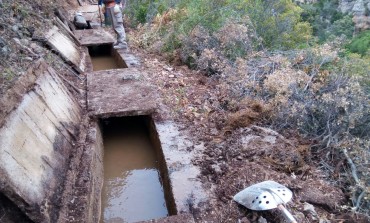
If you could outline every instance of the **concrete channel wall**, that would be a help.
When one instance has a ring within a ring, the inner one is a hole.
[[[86,200],[86,202],[82,204],[85,208],[85,213],[86,217],[82,218],[79,222],[93,223],[94,222],[100,222],[101,212],[101,193],[103,185],[104,176],[103,169],[103,163],[104,149],[101,128],[98,121],[90,121],[90,126],[87,138],[87,141],[85,149],[85,153],[82,159],[86,166],[85,171],[89,172],[88,182],[86,182],[86,188],[88,188]]]
[[[32,69],[17,82],[0,101],[1,110],[0,115],[0,192],[6,196],[35,222],[56,222],[59,216],[59,208],[65,183],[65,178],[69,165],[69,158],[74,147],[81,117],[81,109],[78,103],[62,82],[58,74],[43,61],[38,61]]]

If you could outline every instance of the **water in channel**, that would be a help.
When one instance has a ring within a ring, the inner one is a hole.
[[[114,57],[112,53],[113,53],[112,49],[113,50],[111,45],[98,45],[94,46],[91,46],[87,49],[89,49],[89,53],[94,71],[108,70],[112,69],[123,68]]]
[[[110,119],[103,121],[104,152],[104,182],[102,194],[102,222],[109,223],[134,222],[159,218],[167,216],[168,213],[158,166],[157,156],[149,138],[149,134],[144,122],[137,118],[131,118],[127,119]]]
[[[101,56],[97,56],[91,57],[92,64],[93,66],[93,70],[96,71],[104,70],[115,69],[120,68],[113,56],[107,55],[103,55]]]

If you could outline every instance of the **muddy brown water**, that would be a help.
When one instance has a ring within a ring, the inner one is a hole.
[[[102,194],[102,218],[101,222],[134,222],[159,218],[168,216],[168,211],[164,194],[162,181],[160,176],[158,159],[155,150],[150,140],[149,133],[143,121],[137,118],[132,118],[124,119],[110,119],[103,121],[104,153],[104,182]]]
[[[91,57],[91,59],[93,66],[93,70],[96,71],[113,69],[120,68],[119,64],[116,61],[113,56],[108,55],[105,55],[101,56]]]
[[[125,68],[120,58],[113,56],[117,54],[115,54],[111,45],[107,44],[108,45],[101,45],[91,46],[88,48],[90,57],[91,57],[91,61],[93,66],[93,70],[95,71],[108,70],[110,69]]]

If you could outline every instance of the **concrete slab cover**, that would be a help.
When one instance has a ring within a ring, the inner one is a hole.
[[[158,97],[157,93],[153,87],[143,82],[141,79],[140,71],[134,68],[128,68],[126,69],[122,69],[108,70],[92,72],[87,74],[87,83],[88,91],[87,95],[88,103],[88,110],[90,116],[103,118],[116,116],[147,115],[152,113],[156,110]]]
[[[81,45],[85,46],[98,45],[108,44],[112,44],[115,42],[115,38],[108,32],[103,29],[89,29],[85,30],[75,30],[74,33],[77,39],[80,41]]]
[[[70,37],[66,34],[65,34],[56,26],[52,27],[45,36],[47,40],[47,44],[55,50],[68,62],[72,63],[77,70],[81,73],[85,71],[85,59],[86,55],[84,51],[79,49],[81,48],[74,42],[72,37]]]
[[[58,76],[55,71],[45,65],[43,70],[38,71],[42,73],[37,79],[33,89],[26,93],[18,106],[9,114],[0,130],[0,191],[3,193],[27,214],[34,222],[55,222],[58,216],[58,207],[63,186],[64,175],[68,168],[68,159],[74,143],[73,141],[80,121],[80,107]]]

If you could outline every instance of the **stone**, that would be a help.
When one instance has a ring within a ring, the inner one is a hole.
[[[21,45],[20,39],[16,38],[13,38],[13,41],[17,44]]]
[[[211,168],[216,172],[214,173],[221,174],[222,172],[222,171],[220,167],[218,165],[214,164],[210,166],[212,167]]]
[[[9,55],[11,51],[9,47],[7,46],[7,42],[3,39],[0,36],[0,57],[5,57]]]
[[[3,47],[7,45],[6,41],[2,38],[0,36],[0,47]]]
[[[11,51],[7,46],[5,46],[1,48],[0,53],[0,57],[5,57],[9,55]]]
[[[250,221],[245,217],[244,217],[238,221],[241,223],[250,223]]]
[[[306,214],[309,215],[310,215],[311,219],[314,220],[318,220],[318,215],[313,205],[306,202],[305,201],[303,209]]]
[[[258,220],[258,223],[267,223],[267,220],[261,216],[260,216]]]
[[[20,40],[21,44],[24,46],[28,46],[29,44],[29,40],[24,38]]]
[[[41,47],[36,43],[32,43],[31,42],[30,47],[35,53],[39,54],[43,52],[43,48]]]
[[[19,31],[19,29],[18,25],[14,25],[11,27],[12,31],[17,32]]]
[[[356,1],[352,9],[353,14],[356,15],[365,15],[366,9],[365,10],[365,5],[363,0],[360,0]]]
[[[343,13],[349,14],[353,15],[353,21],[357,30],[364,30],[369,29],[370,25],[370,17],[367,12],[370,10],[370,0],[341,0],[343,1],[339,1],[339,4],[338,9]]]

